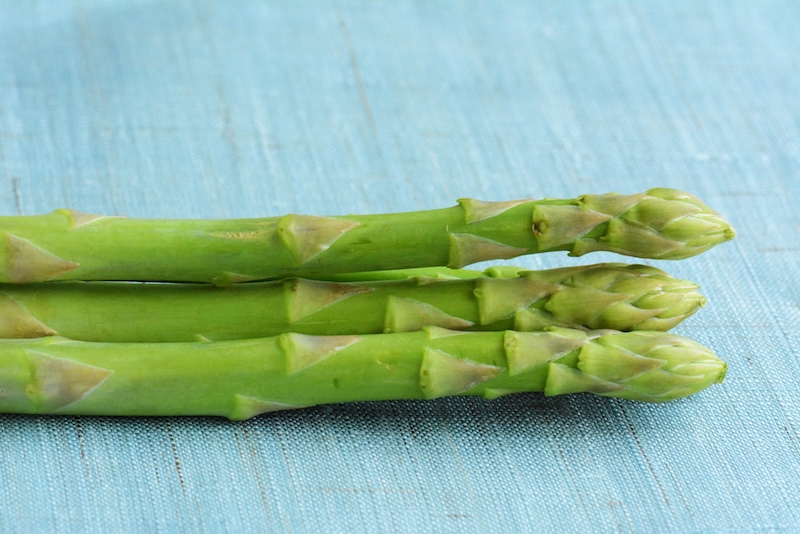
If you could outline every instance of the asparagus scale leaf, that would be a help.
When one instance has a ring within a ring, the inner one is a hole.
[[[726,366],[706,348],[684,337],[654,332],[585,331],[556,328],[543,332],[461,332],[428,327],[418,332],[370,335],[318,336],[290,333],[271,338],[201,343],[86,343],[57,337],[0,341],[0,411],[14,413],[107,415],[215,415],[241,420],[266,412],[330,403],[400,399],[432,399],[446,396],[473,395],[494,398],[516,392],[538,391],[553,395],[583,392],[648,402],[662,402],[690,395],[722,380]]]
[[[414,331],[430,325],[456,330],[503,330],[536,331],[551,326],[592,329],[641,330],[667,330],[695,312],[705,302],[694,283],[670,277],[661,270],[644,265],[602,264],[540,271],[526,271],[519,268],[492,268],[488,273],[423,269],[404,273],[376,273],[386,278],[378,281],[339,282],[299,279],[218,287],[207,284],[150,284],[115,282],[55,282],[19,285],[0,285],[0,338],[32,338],[57,334],[74,340],[116,342],[167,342],[259,338],[294,332],[312,335],[355,335]]]
[[[459,268],[476,262],[550,251],[566,251],[575,256],[600,249],[643,258],[676,259],[690,257],[733,237],[731,226],[698,199],[686,193],[664,188],[633,195],[584,195],[578,198],[489,202],[461,199],[458,206],[436,210],[395,214],[330,217],[291,215],[275,218],[226,220],[153,220],[91,215],[64,209],[46,215],[0,217],[0,283],[25,283],[58,280],[114,280],[210,282],[221,286],[246,281],[340,273],[435,266]]]

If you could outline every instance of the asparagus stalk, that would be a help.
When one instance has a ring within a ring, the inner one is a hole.
[[[271,411],[331,403],[401,399],[428,399],[458,395],[479,395],[489,399],[516,392],[541,391],[548,395],[589,392],[604,396],[650,402],[663,402],[693,394],[723,379],[726,367],[708,349],[688,339],[664,333],[644,332],[584,331],[554,328],[546,332],[522,333],[513,331],[465,333],[430,327],[418,332],[359,336],[310,336],[294,333],[263,339],[200,343],[86,343],[56,337],[27,340],[0,341],[0,411],[15,413],[141,416],[214,415],[240,420]]]
[[[276,218],[228,220],[151,220],[91,215],[63,209],[46,215],[0,217],[0,283],[27,283],[54,280],[115,280],[209,282],[220,285],[246,281],[297,276],[310,277],[325,273],[370,271],[444,265],[454,268],[489,259],[507,259],[526,254],[550,251],[567,251],[577,256],[599,249],[638,257],[673,259],[690,257],[734,236],[732,228],[716,213],[690,194],[664,188],[633,195],[584,195],[575,199],[527,201],[490,202],[462,199],[456,207],[420,212],[334,217],[292,215]]]
[[[404,269],[397,269],[377,271],[364,271],[349,273],[321,273],[313,276],[313,279],[318,280],[345,282],[380,281],[395,280],[405,280],[419,277],[448,280],[457,279],[473,279],[488,276],[495,276],[493,269],[479,270],[465,269],[461,268],[457,269],[441,266]],[[495,277],[503,277],[507,278],[516,277],[518,272],[527,270],[521,267],[510,267]]]
[[[496,277],[482,276],[470,279],[436,278],[428,276],[349,283],[299,279],[218,287],[206,284],[152,284],[109,282],[56,282],[0,286],[0,338],[30,338],[57,334],[75,340],[103,342],[165,342],[240,339],[266,337],[288,332],[319,335],[370,334],[413,331],[431,325],[460,330],[505,330],[536,331],[552,325],[575,328],[630,330],[667,330],[695,312],[705,302],[693,283],[670,277],[659,269],[642,265],[602,264],[540,271],[525,271],[519,268],[490,269]],[[431,269],[408,272],[435,274]]]
[[[492,266],[482,271],[462,268],[456,269],[442,266],[376,271],[366,271],[350,273],[323,273],[312,277],[316,280],[347,282],[397,280],[404,280],[413,278],[456,279],[474,279],[483,277],[502,278],[515,278],[528,269],[522,267],[509,265]],[[619,262],[613,265],[624,265]],[[605,265],[612,265],[611,262]]]

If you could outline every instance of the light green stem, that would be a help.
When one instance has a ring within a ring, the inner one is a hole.
[[[491,269],[493,275],[464,279],[420,275],[419,273],[438,274],[432,269],[407,272],[418,276],[374,281],[338,282],[298,279],[217,287],[206,284],[152,284],[109,282],[55,282],[19,285],[0,285],[0,338],[30,338],[57,334],[75,340],[117,342],[162,342],[259,338],[290,332],[319,335],[370,334],[413,331],[429,325],[461,330],[503,330],[536,331],[552,325],[575,328],[630,330],[667,330],[692,314],[705,302],[693,283],[673,278],[655,268],[641,265],[603,264],[541,271],[525,271],[519,268]]]
[[[215,415],[242,420],[265,412],[330,403],[400,399],[428,399],[457,395],[479,395],[489,399],[516,392],[543,391],[547,396],[583,392],[649,402],[662,402],[690,395],[722,380],[726,366],[706,348],[690,340],[666,333],[597,331],[593,332],[555,328],[545,332],[523,333],[513,331],[465,333],[429,327],[419,332],[357,336],[309,336],[293,333],[270,338],[206,343],[86,343],[53,337],[30,340],[0,341],[0,412],[23,413],[138,416]]]
[[[462,199],[459,206],[437,210],[396,214],[329,217],[292,215],[276,218],[228,220],[151,220],[96,216],[63,209],[47,215],[0,217],[0,283],[26,283],[53,280],[107,280],[209,282],[220,285],[252,280],[315,276],[325,274],[435,266],[461,267],[484,260],[507,259],[525,254],[562,250],[578,256],[599,249],[638,257],[677,259],[692,256],[733,237],[733,229],[717,214],[691,195],[670,189],[655,189],[636,195],[585,195],[574,199],[500,202],[491,203]]]

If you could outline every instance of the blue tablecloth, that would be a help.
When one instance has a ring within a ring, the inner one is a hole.
[[[693,192],[730,219],[738,231],[738,239],[685,262],[649,262],[702,284],[709,305],[676,330],[711,347],[730,364],[726,382],[692,398],[655,406],[582,395],[549,399],[533,394],[495,400],[462,399],[327,406],[262,416],[240,424],[211,418],[0,417],[0,532],[564,532],[800,532],[800,77],[800,3],[794,1],[548,2],[441,1],[353,2],[4,1],[0,2],[0,210],[5,214],[35,214],[66,206],[88,212],[145,217],[257,217],[289,213],[334,214],[415,210],[450,206],[459,196],[495,200],[608,192],[632,193],[664,185]],[[618,259],[607,253],[578,258],[552,253],[514,262],[536,268]]]

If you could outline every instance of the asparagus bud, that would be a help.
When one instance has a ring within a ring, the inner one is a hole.
[[[608,224],[603,233],[577,239],[570,254],[577,256],[596,250],[610,251],[633,256],[660,259],[681,259],[699,254],[720,243],[733,239],[735,233],[731,226],[716,213],[695,197],[684,192],[665,188],[655,188],[642,195],[631,195],[620,205],[620,196],[608,195],[585,195],[579,205],[584,210],[609,215]]]
[[[693,282],[677,279],[656,268],[644,265],[601,264],[540,271],[521,272],[520,276],[542,283],[554,283],[570,290],[555,292],[546,299],[516,314],[515,329],[527,331],[536,329],[537,323],[543,327],[552,325],[572,327],[580,324],[590,329],[643,330],[667,331],[694,313],[705,304],[705,298],[697,292],[698,286]]]

